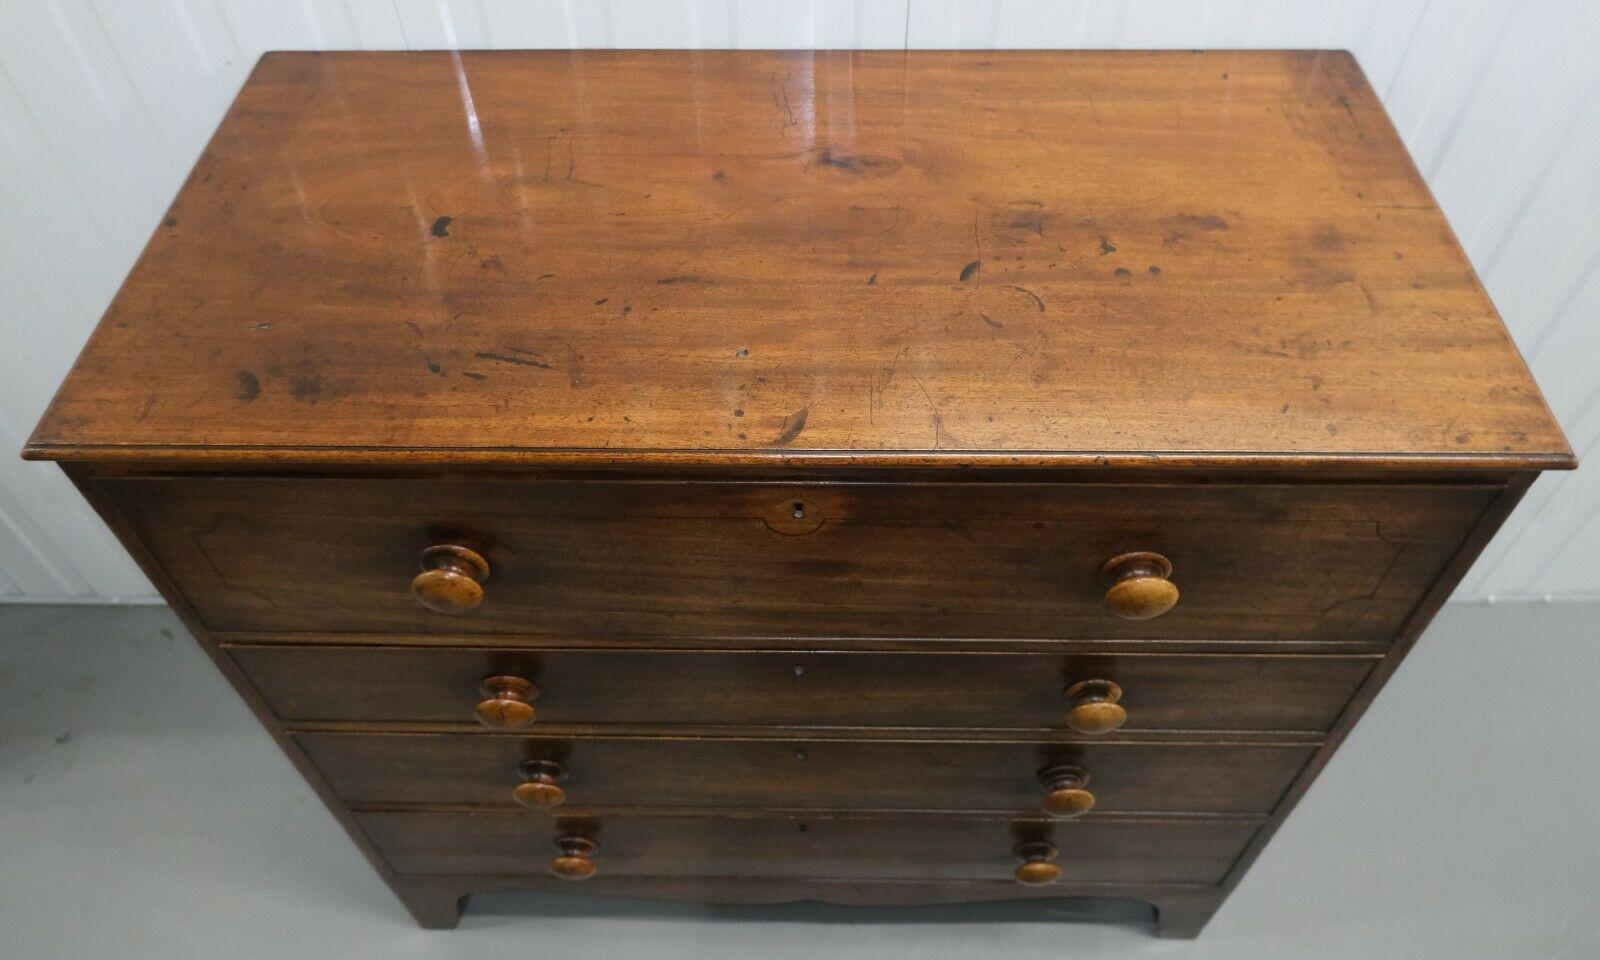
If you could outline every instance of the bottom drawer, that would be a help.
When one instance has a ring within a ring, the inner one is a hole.
[[[566,835],[593,841],[592,863],[598,875],[645,877],[960,880],[1010,879],[1023,860],[1016,851],[1019,844],[1047,844],[1063,882],[1218,883],[1260,826],[1257,821],[1136,819],[1062,822],[994,818],[934,816],[911,818],[853,816],[601,817],[572,816],[554,820],[512,812],[383,812],[358,812],[355,818],[391,866],[400,874],[544,874],[562,853],[556,841]]]

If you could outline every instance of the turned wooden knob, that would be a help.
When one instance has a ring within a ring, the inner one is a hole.
[[[1044,810],[1052,816],[1065,819],[1078,817],[1090,811],[1095,805],[1095,796],[1085,787],[1089,781],[1089,773],[1081,767],[1073,765],[1057,765],[1041,769],[1037,775],[1039,782],[1048,789],[1042,803]]]
[[[565,836],[558,838],[555,842],[561,853],[551,861],[550,870],[557,877],[568,880],[585,880],[595,875],[597,869],[593,859],[598,850],[597,844],[590,839],[576,836]]]
[[[566,800],[564,792],[556,783],[566,777],[566,770],[557,762],[545,760],[528,760],[519,765],[519,771],[525,780],[514,788],[513,794],[515,801],[526,807],[539,809],[559,806]]]
[[[1108,588],[1105,597],[1106,606],[1115,615],[1123,619],[1136,620],[1150,619],[1164,614],[1178,602],[1180,592],[1170,580],[1172,565],[1168,559],[1158,553],[1136,552],[1113,557],[1102,567],[1102,578]]]
[[[1078,732],[1093,735],[1103,734],[1121,727],[1127,718],[1127,712],[1119,703],[1123,689],[1113,681],[1099,679],[1091,679],[1076,683],[1068,687],[1065,692],[1071,706],[1067,719],[1067,726]]]
[[[536,715],[531,703],[539,694],[539,689],[534,683],[521,677],[506,675],[496,675],[484,679],[480,686],[480,693],[485,699],[476,705],[475,713],[479,722],[488,727],[504,729],[525,727],[533,723]]]
[[[1052,883],[1060,877],[1061,870],[1051,862],[1058,854],[1057,847],[1047,842],[1030,842],[1017,845],[1012,852],[1023,861],[1014,871],[1015,879],[1023,884],[1040,885]]]
[[[420,554],[421,572],[412,580],[412,591],[422,605],[433,611],[449,614],[458,614],[474,609],[482,603],[485,593],[481,583],[490,573],[488,562],[476,551],[460,545],[442,544],[429,547]]]

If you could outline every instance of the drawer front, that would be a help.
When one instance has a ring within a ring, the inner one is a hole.
[[[535,724],[740,725],[799,727],[947,727],[1064,730],[1071,705],[1064,691],[1084,680],[1108,680],[1120,686],[1125,730],[1230,730],[1324,732],[1329,728],[1377,660],[1367,656],[1117,654],[769,652],[348,647],[317,645],[265,645],[226,647],[278,716],[288,721],[358,721],[473,722],[482,679],[494,675],[524,676],[538,686]]]
[[[100,480],[209,628],[219,631],[357,631],[538,636],[1072,638],[1388,641],[1493,495],[1488,487],[1430,486],[979,484],[814,484],[174,478]],[[423,608],[410,593],[423,550],[462,542],[488,561],[482,602],[472,611],[452,616]],[[1132,622],[1107,611],[1103,567],[1128,552],[1156,552],[1170,560],[1180,599],[1164,616]]]
[[[1309,745],[1205,745],[1146,743],[1051,744],[1032,742],[958,742],[790,739],[716,739],[609,737],[552,738],[463,735],[390,735],[302,732],[296,738],[335,790],[346,802],[471,804],[518,808],[512,791],[535,771],[551,778],[568,806],[884,810],[964,810],[1039,815],[1046,794],[1059,785],[1090,792],[1096,813],[1268,813],[1315,748]],[[1040,773],[1064,774],[1072,766],[1087,776],[1066,783]]]
[[[1055,861],[1063,881],[1216,883],[1220,880],[1259,827],[1255,822],[1112,821],[1026,822],[1004,819],[932,817],[893,819],[836,816],[648,817],[548,818],[496,813],[358,812],[355,817],[391,866],[399,873],[544,874],[559,851],[553,841],[564,833],[583,833],[599,846],[593,860],[599,876],[851,879],[1010,880],[1019,861],[1013,849],[1019,841],[1048,842],[1060,850]]]

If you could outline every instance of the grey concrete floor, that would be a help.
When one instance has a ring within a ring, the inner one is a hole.
[[[165,608],[0,607],[0,958],[207,957],[247,958],[536,957],[937,957],[1496,958],[1600,958],[1600,627],[1600,604],[1509,605],[1449,607],[1198,942],[1150,939],[1134,911],[1122,925],[1064,923],[1071,910],[1020,904],[872,912],[807,905],[752,910],[512,895],[474,897],[457,932],[420,931]]]

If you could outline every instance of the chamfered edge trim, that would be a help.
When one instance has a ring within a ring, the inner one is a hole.
[[[170,465],[261,464],[564,467],[606,466],[611,467],[697,466],[726,468],[829,466],[872,468],[922,467],[965,468],[1137,469],[1192,468],[1284,470],[1327,469],[1521,472],[1576,469],[1578,461],[1570,450],[1496,453],[1406,452],[1143,451],[1139,452],[954,450],[791,450],[772,448],[708,449],[658,448],[580,448],[210,445],[64,444],[30,442],[21,452],[24,460],[96,463],[156,462]]]

